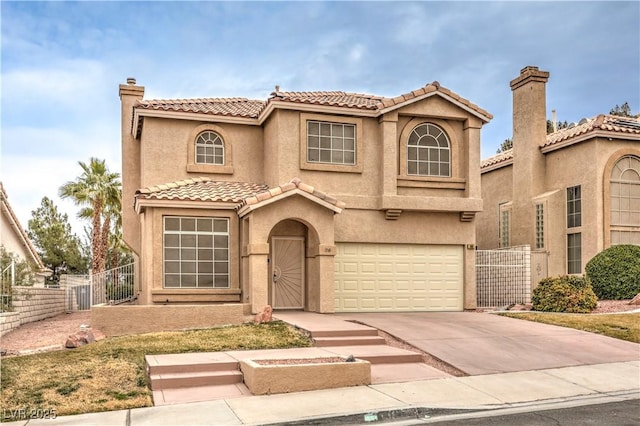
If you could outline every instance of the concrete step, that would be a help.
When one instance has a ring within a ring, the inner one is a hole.
[[[147,371],[149,375],[185,373],[213,372],[216,371],[231,371],[239,369],[239,363],[236,361],[228,362],[205,362],[189,364],[174,364],[152,365],[147,364]]]
[[[359,328],[345,329],[338,329],[314,330],[310,332],[313,338],[326,337],[336,337],[359,336],[378,336],[378,331],[377,329],[361,326]]]
[[[384,345],[385,341],[383,338],[376,335],[366,336],[351,336],[327,337],[314,337],[315,346],[319,347],[336,346],[345,346],[368,345]]]
[[[150,375],[151,389],[155,391],[157,390],[183,388],[199,386],[222,385],[238,383],[243,383],[243,374],[238,370],[228,370],[224,371],[206,371],[190,372],[172,373],[154,374]]]
[[[196,386],[187,388],[175,388],[156,390],[152,391],[154,406],[197,402],[236,398],[248,396],[252,395],[248,388],[242,383],[233,383],[235,384],[200,386]]]
[[[355,358],[366,360],[373,364],[398,363],[405,363],[422,362],[422,354],[408,350],[384,345],[360,345],[356,346],[345,346],[323,347],[323,349],[342,357],[347,357],[352,354]]]

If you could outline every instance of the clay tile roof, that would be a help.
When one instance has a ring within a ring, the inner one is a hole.
[[[592,132],[600,130],[621,133],[640,135],[640,118],[628,117],[623,117],[612,115],[606,115],[602,114],[595,117],[581,120],[578,124],[569,128],[562,129],[547,135],[547,140],[543,147],[550,146]]]
[[[474,104],[442,86],[436,81],[407,93],[391,98],[368,94],[352,93],[341,91],[307,91],[297,92],[277,91],[272,93],[267,101],[242,98],[212,98],[178,99],[138,100],[135,105],[135,109],[147,110],[168,111],[248,118],[258,118],[261,112],[265,110],[268,104],[275,101],[326,106],[350,108],[377,112],[406,102],[429,93],[438,91],[491,120],[492,115]]]
[[[238,203],[242,202],[245,198],[264,191],[268,189],[267,185],[243,182],[229,182],[213,181],[205,177],[199,177],[141,189],[136,192],[136,198],[141,199],[146,199],[196,201],[208,201],[217,202]]]
[[[296,177],[291,180],[291,181],[277,187],[268,189],[260,193],[248,197],[239,204],[238,209],[246,205],[253,205],[279,195],[298,189],[307,193],[315,197],[340,209],[346,208],[346,204],[316,189],[312,186],[306,184]]]
[[[199,98],[197,99],[176,99],[154,100],[140,100],[136,103],[135,108],[141,109],[197,113],[227,116],[251,118],[256,118],[266,102],[259,100],[250,100],[246,98]]]
[[[383,109],[408,101],[425,94],[437,91],[444,94],[462,104],[468,108],[473,110],[489,119],[493,118],[492,114],[469,101],[448,89],[442,86],[436,81],[435,81],[426,85],[422,88],[403,94],[392,99],[384,98],[378,106],[378,109]]]
[[[344,107],[362,109],[376,110],[384,98],[379,96],[369,95],[365,94],[349,93],[341,91],[321,91],[299,92],[282,92],[278,91],[271,94],[270,100],[276,100],[297,103]]]
[[[497,165],[508,162],[508,161],[513,159],[513,151],[514,150],[510,149],[493,156],[486,159],[481,162],[481,169],[489,168],[489,167]]]

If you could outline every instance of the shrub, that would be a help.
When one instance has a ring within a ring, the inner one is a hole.
[[[599,253],[588,262],[586,266],[586,274],[592,284],[595,293],[599,299],[613,300],[630,299],[640,292],[640,246],[630,245],[615,245]]]
[[[562,276],[558,277],[550,277],[542,279],[539,284],[534,290],[532,296],[532,307],[534,311],[553,312],[584,313],[591,312],[597,306],[597,298],[594,293],[588,278],[581,276]]]

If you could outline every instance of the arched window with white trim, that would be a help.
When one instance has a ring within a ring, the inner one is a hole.
[[[206,164],[225,165],[225,151],[224,142],[220,135],[211,131],[204,131],[197,136],[195,143],[195,164]]]
[[[424,123],[415,127],[410,134],[407,143],[407,175],[424,176],[447,177],[451,177],[451,156],[449,139],[445,132],[437,125],[430,123]]]
[[[624,244],[631,244],[640,245],[640,158],[633,155],[626,155],[618,160],[613,167],[610,179],[610,221],[611,245]]]

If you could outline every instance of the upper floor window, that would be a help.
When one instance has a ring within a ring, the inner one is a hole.
[[[337,123],[309,120],[307,123],[307,156],[306,161],[310,163],[322,163],[340,165],[356,165],[356,126],[353,124]]]
[[[223,140],[217,133],[210,131],[204,131],[197,136],[195,143],[195,164],[204,164],[225,165],[225,149]]]
[[[449,139],[443,130],[439,127],[430,123],[426,123],[416,126],[410,133],[407,144],[407,175],[426,176],[447,177],[451,177],[451,156]]]
[[[633,244],[640,245],[640,158],[632,155],[626,155],[616,162],[612,170],[610,178],[610,206],[611,244]]]
[[[581,227],[581,186],[579,185],[577,186],[567,188],[567,228]]]

